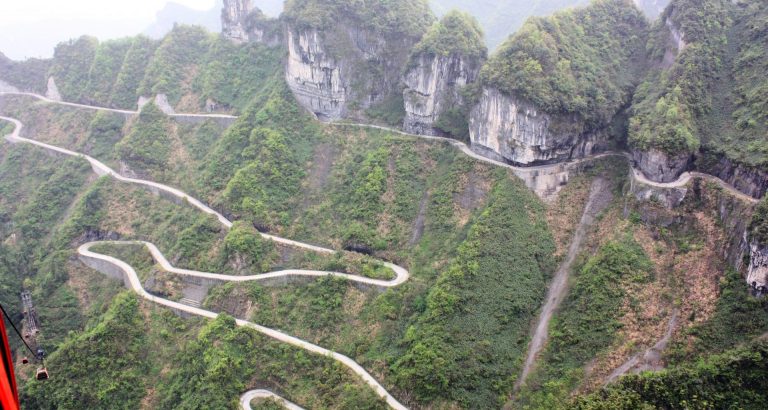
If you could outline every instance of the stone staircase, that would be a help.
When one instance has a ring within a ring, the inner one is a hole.
[[[201,307],[201,302],[191,299],[187,298],[183,298],[178,301],[181,303],[188,306],[199,308]]]

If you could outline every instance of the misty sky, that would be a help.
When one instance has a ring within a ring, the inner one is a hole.
[[[14,59],[22,59],[26,57],[48,57],[52,55],[53,47],[59,42],[85,34],[93,35],[101,39],[113,38],[134,35],[140,33],[154,21],[156,13],[164,7],[168,0],[0,0],[0,51]],[[173,2],[181,4],[200,10],[207,10],[214,7],[216,0],[173,0]]]

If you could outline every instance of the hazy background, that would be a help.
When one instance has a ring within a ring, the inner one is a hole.
[[[174,21],[202,25],[213,31],[220,31],[220,12],[223,0],[120,0],[0,0],[0,51],[9,57],[18,60],[30,57],[50,57],[57,43],[86,34],[95,36],[101,40],[135,35],[141,33],[156,37],[162,36],[172,27]],[[257,0],[254,2],[268,14],[277,15],[282,7],[282,0]]]
[[[0,0],[0,52],[13,59],[19,60],[31,57],[51,57],[56,44],[86,34],[94,36],[102,40],[136,35],[142,33],[158,39],[171,29],[174,22],[201,25],[214,32],[220,32],[220,15],[223,0],[84,0]],[[564,8],[586,4],[591,0],[430,0],[433,10],[440,16],[452,8],[464,10],[477,17],[484,29],[489,47],[492,51],[511,34],[517,30],[529,16],[547,15]],[[283,0],[254,0],[254,4],[268,15],[277,16],[282,11]],[[669,0],[633,0],[650,15],[657,14]]]

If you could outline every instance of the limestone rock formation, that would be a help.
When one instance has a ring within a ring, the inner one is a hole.
[[[638,150],[633,150],[632,154],[636,167],[641,170],[645,177],[652,181],[664,183],[671,182],[677,179],[682,173],[686,171],[692,162],[693,156],[688,152],[683,152],[676,154],[669,154],[656,148],[652,148],[646,151]]]
[[[331,121],[341,119],[346,110],[346,103],[348,82],[342,83],[341,76],[342,67],[335,59],[327,54],[320,39],[320,33],[316,30],[308,30],[296,32],[289,30],[287,39],[289,54],[285,70],[286,80],[297,99],[305,108],[314,113],[321,119]]]
[[[700,171],[716,176],[734,187],[738,190],[754,198],[763,198],[768,192],[768,171],[738,163],[720,154],[705,152],[704,157],[708,159],[700,166]]]
[[[466,102],[462,92],[466,86],[476,81],[481,67],[487,56],[487,50],[483,42],[482,30],[476,20],[468,14],[452,10],[439,23],[435,24],[415,48],[410,60],[409,68],[404,75],[405,88],[403,93],[405,110],[404,129],[409,133],[435,136],[450,135],[465,137],[467,133]]]
[[[49,99],[55,101],[62,101],[62,98],[55,81],[53,76],[48,78],[47,86],[47,90],[45,96]]]
[[[222,21],[222,32],[225,37],[233,41],[240,43],[248,41],[249,37],[245,27],[245,21],[248,14],[252,12],[254,8],[250,0],[224,0],[224,4],[221,17]]]
[[[404,78],[405,85],[404,96],[405,111],[404,130],[409,133],[425,135],[444,135],[443,131],[435,127],[441,114],[454,107],[463,105],[463,98],[460,92],[462,88],[476,80],[481,65],[476,61],[470,61],[458,55],[445,56],[427,55],[421,55],[416,60],[416,66],[408,71]]]
[[[754,241],[750,242],[750,263],[748,269],[747,282],[756,292],[765,293],[768,289],[768,246],[761,245]]]
[[[254,42],[262,43],[272,46],[278,46],[281,42],[281,35],[278,20],[270,19],[258,8],[253,5],[251,0],[224,0],[224,6],[221,13],[222,27],[222,34],[227,38],[237,43]]]
[[[485,88],[478,103],[471,112],[469,124],[472,149],[486,156],[499,160],[521,165],[531,165],[539,163],[556,162],[587,156],[605,148],[607,144],[607,134],[602,131],[589,130],[575,118],[565,117],[555,117],[541,111],[531,103],[515,97],[506,95],[493,88]]]
[[[647,19],[627,1],[593,2],[590,6],[538,19],[531,19],[498,49],[481,70],[477,102],[470,113],[469,124],[470,140],[474,151],[493,158],[524,166],[577,159],[607,149],[609,145],[609,135],[614,134],[621,115],[631,101],[633,86],[645,69],[632,62],[645,57],[645,36],[627,33],[645,33],[647,28]],[[616,41],[606,43],[605,37]],[[575,63],[589,60],[589,64]]]
[[[288,59],[285,69],[286,81],[301,105],[324,121],[334,121],[342,118],[359,119],[365,118],[369,109],[399,100],[401,76],[408,60],[410,51],[434,18],[425,2],[398,0],[385,3],[373,2],[365,7],[349,8],[330,0],[305,0],[287,4],[285,13]]]
[[[19,90],[15,87],[1,80],[0,81],[0,92],[18,92]]]

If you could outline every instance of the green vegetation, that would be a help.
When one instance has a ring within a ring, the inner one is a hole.
[[[396,383],[411,392],[421,401],[430,401],[439,397],[453,399],[465,408],[491,408],[499,405],[499,397],[509,392],[527,344],[529,326],[544,295],[546,284],[554,268],[553,252],[554,245],[543,218],[541,206],[520,183],[504,178],[496,183],[487,207],[470,230],[466,241],[460,246],[456,260],[440,275],[435,286],[428,293],[418,320],[408,329],[402,342],[406,347],[405,353],[392,364]]]
[[[574,389],[578,387],[584,375],[584,366],[599,354],[612,346],[622,326],[620,321],[628,283],[648,283],[652,274],[652,264],[642,249],[630,236],[604,245],[577,270],[571,287],[556,316],[550,325],[550,339],[535,372],[528,381],[522,399],[526,406],[533,408],[555,408],[566,400]]]
[[[281,70],[282,51],[280,47],[271,47],[261,44],[249,44],[237,45],[221,37],[212,35],[200,27],[178,25],[162,40],[156,41],[143,36],[99,42],[94,38],[86,36],[59,44],[52,60],[30,60],[23,62],[14,62],[0,55],[0,67],[3,71],[3,80],[21,89],[45,92],[48,75],[53,76],[64,100],[125,109],[135,109],[139,96],[151,97],[159,93],[166,94],[172,106],[180,106],[186,111],[203,110],[209,101],[218,110],[238,111],[244,109],[272,76]]]
[[[430,28],[419,43],[413,49],[413,55],[424,54],[445,56],[458,55],[475,59],[485,59],[487,55],[487,49],[483,42],[483,32],[477,20],[468,13],[452,10]]]
[[[142,108],[137,121],[128,135],[116,146],[116,150],[121,159],[125,161],[130,165],[148,171],[156,171],[165,169],[171,148],[168,133],[169,122],[168,118],[153,102],[149,102]]]
[[[629,1],[597,0],[587,7],[560,12],[550,17],[529,19],[520,31],[508,39],[488,62],[481,72],[482,85],[496,88],[505,93],[512,94],[529,101],[547,113],[567,115],[576,113],[589,127],[607,125],[619,109],[628,103],[638,74],[644,67],[637,59],[642,56],[646,27],[645,18]]]
[[[89,125],[88,136],[82,147],[78,147],[81,152],[86,152],[95,158],[107,159],[111,159],[116,145],[123,139],[123,127],[125,124],[125,116],[121,114],[104,111],[99,111],[95,115]],[[144,124],[140,117],[139,123]]]
[[[256,380],[276,386],[306,400],[302,405],[311,408],[336,408],[340,409],[385,408],[385,404],[369,388],[359,386],[360,382],[341,365],[328,359],[283,344],[269,341],[252,329],[236,327],[234,318],[222,315],[202,328],[196,340],[192,341],[177,356],[175,369],[169,374],[167,382],[158,385],[159,407],[182,409],[217,408],[230,408],[236,405],[237,399],[249,386],[249,381]],[[285,365],[274,365],[277,359]]]
[[[47,75],[50,69],[51,60],[32,58],[22,61],[14,61],[9,59],[0,51],[0,72],[2,72],[2,80],[14,86],[23,91],[25,90],[35,92],[42,93],[46,92]]]
[[[642,150],[656,148],[671,154],[696,151],[704,139],[705,117],[712,115],[714,87],[725,67],[728,27],[730,23],[727,2],[723,0],[678,0],[663,14],[661,22],[657,23],[653,30],[668,32],[669,28],[662,23],[666,18],[683,33],[686,45],[683,50],[675,50],[680,53],[671,67],[665,70],[653,69],[634,97],[629,138],[630,145]],[[662,56],[669,43],[652,40],[649,44],[651,55]]]
[[[101,43],[96,50],[95,56],[89,71],[89,77],[87,83],[87,88],[82,93],[81,98],[87,101],[91,101],[95,104],[105,106],[109,104],[112,93],[113,82],[120,72],[127,52],[132,45],[131,39],[124,39],[122,40],[113,40]]]
[[[530,16],[545,16],[550,15],[559,10],[571,7],[582,6],[589,4],[590,0],[537,0],[515,1],[478,1],[468,2],[464,0],[430,0],[430,4],[439,17],[452,10],[457,9],[469,13],[477,18],[486,33],[488,47],[492,50],[496,49],[499,45],[513,33],[517,32]]]
[[[740,343],[754,338],[768,331],[768,302],[764,299],[757,299],[750,295],[749,290],[739,272],[732,269],[727,269],[724,276],[720,281],[720,294],[715,311],[709,320],[686,331],[685,335],[689,339],[681,338],[679,342],[673,345],[667,353],[668,359],[675,364],[683,364],[687,361],[695,360],[707,354],[724,352],[735,347]]]
[[[255,266],[261,265],[261,270],[267,270],[271,267],[268,264],[269,260],[267,257],[269,253],[273,252],[275,245],[271,242],[262,238],[260,234],[252,227],[238,220],[233,226],[227,234],[224,240],[224,253],[229,258],[238,257],[245,258],[244,262],[248,265]]]
[[[210,39],[209,35],[203,28],[194,26],[176,25],[172,31],[163,39],[147,68],[145,76],[139,88],[139,95],[146,95],[166,94],[171,105],[177,104],[183,95],[183,87],[190,82],[189,71],[195,71],[197,64],[205,54],[206,47]]]
[[[749,226],[749,236],[750,240],[753,240],[760,244],[768,244],[768,197],[767,197],[760,201],[755,210]]]
[[[768,342],[762,340],[694,363],[665,371],[624,377],[617,384],[607,387],[592,395],[576,399],[568,408],[597,410],[602,409],[645,409],[668,408],[729,408],[760,409],[768,406],[768,399],[765,393],[768,370]]]
[[[144,36],[138,36],[133,39],[130,47],[126,54],[120,70],[115,79],[115,83],[113,87],[113,93],[110,102],[111,106],[127,108],[133,108],[137,102],[140,95],[139,90],[141,82],[145,75],[148,61],[152,58],[157,48],[156,42]]]
[[[241,45],[237,45],[222,37],[218,37],[211,41],[207,52],[203,59],[206,63],[193,81],[193,89],[199,94],[201,103],[210,100],[225,107],[238,108],[244,108],[259,91],[267,79],[281,70],[282,52],[281,48],[270,48],[262,44],[252,43]]]
[[[363,26],[385,35],[404,35],[418,39],[435,19],[426,0],[392,0],[384,2],[375,0],[352,1],[348,0],[287,0],[285,6],[284,16],[297,24],[301,28],[327,29],[336,24],[339,17],[350,18]]]
[[[56,84],[63,99],[70,101],[79,101],[81,97],[88,97],[84,95],[85,87],[82,86],[87,84],[91,66],[94,61],[98,46],[98,40],[93,37],[83,36],[78,39],[59,44],[55,49],[53,62],[48,75],[55,77]]]
[[[47,366],[52,375],[51,379],[43,383],[27,383],[22,393],[24,408],[49,409],[80,409],[84,407],[95,409],[133,409],[138,407],[145,394],[147,384],[148,354],[147,338],[136,297],[132,293],[124,292],[116,297],[97,325],[81,334],[67,338],[47,361]]]
[[[223,194],[227,201],[233,205],[232,209],[236,212],[243,214],[251,221],[267,226],[272,226],[284,219],[284,214],[290,207],[292,200],[299,191],[304,172],[296,154],[287,144],[285,136],[279,131],[266,128],[256,128],[251,131],[248,145],[240,154],[246,165],[238,170],[228,184]]]

